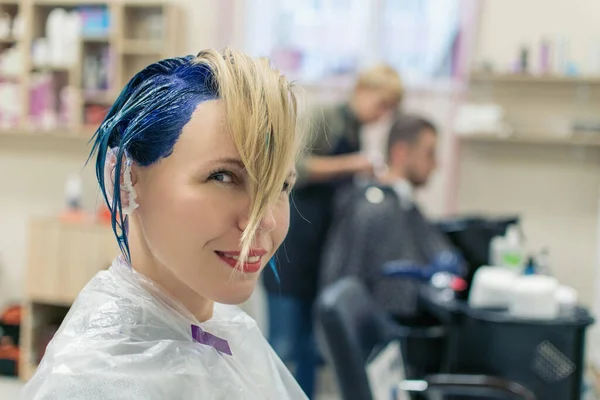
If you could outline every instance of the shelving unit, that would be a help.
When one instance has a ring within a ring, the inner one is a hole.
[[[0,77],[0,81],[13,82],[19,85],[19,120],[9,124],[0,121],[0,134],[33,136],[28,132],[46,134],[48,130],[51,136],[89,136],[95,129],[123,86],[135,73],[148,64],[172,55],[177,47],[175,31],[177,27],[177,9],[167,2],[153,1],[146,2],[123,0],[118,2],[107,0],[86,0],[82,1],[68,0],[0,0],[0,12],[7,12],[13,17],[18,14],[22,21],[22,33],[19,38],[0,38],[0,50],[13,46],[21,50],[23,67],[17,76]],[[105,11],[110,22],[108,31],[85,34],[85,30],[75,44],[77,56],[70,65],[34,65],[33,49],[36,42],[47,35],[46,26],[50,13],[58,7],[68,12]],[[45,79],[52,84],[51,121],[34,114],[36,107],[32,102],[36,99],[34,93],[37,79]],[[89,70],[97,65],[105,71],[106,83],[102,90],[90,90]],[[90,62],[95,58],[109,61],[96,64]]]
[[[0,122],[0,147],[46,152],[51,148],[82,150],[122,88],[133,75],[148,64],[173,55],[177,48],[176,38],[177,20],[176,8],[166,1],[142,2],[135,0],[102,1],[94,0],[21,0],[9,2],[0,0],[0,11],[6,11],[11,15],[19,14],[23,22],[22,35],[16,40],[0,38],[0,51],[8,46],[16,46],[23,51],[23,66],[15,77],[6,78],[18,83],[21,113],[16,124],[8,128]],[[29,236],[23,320],[21,330],[19,375],[22,380],[27,380],[33,375],[52,331],[63,319],[79,292],[98,271],[108,267],[119,251],[110,226],[87,222],[65,222],[58,219],[46,218],[33,220],[29,229]],[[78,38],[74,43],[75,55],[69,65],[55,65],[51,61],[35,66],[33,50],[39,39],[47,36],[46,25],[53,9],[61,8],[69,12],[75,11],[82,12],[83,8],[97,7],[94,12],[105,11],[110,21],[109,28],[103,31],[95,30]],[[35,98],[33,94],[40,74],[51,81],[55,115],[59,115],[60,93],[68,96],[70,107],[64,113],[66,122],[42,127],[33,114]],[[103,68],[106,72],[96,74],[106,78],[89,81],[89,68]],[[96,60],[109,60],[105,64]]]
[[[533,251],[549,248],[553,272],[562,283],[572,286],[578,291],[580,301],[590,306],[595,296],[591,287],[597,254],[597,246],[600,185],[600,132],[595,132],[594,126],[600,122],[600,77],[534,76],[513,74],[505,75],[475,74],[471,75],[469,87],[463,101],[474,104],[492,104],[500,106],[503,111],[502,126],[507,125],[512,135],[504,136],[487,132],[476,132],[470,135],[457,135],[456,211],[460,213],[486,213],[494,215],[521,215],[528,248]]]

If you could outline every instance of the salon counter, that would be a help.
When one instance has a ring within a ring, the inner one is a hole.
[[[455,299],[451,291],[439,290],[425,284],[420,291],[420,301],[423,308],[441,320],[447,329],[447,343],[443,369],[449,373],[465,373],[488,374],[519,382],[534,392],[538,399],[550,399],[575,400],[580,399],[582,380],[584,369],[584,350],[586,329],[595,322],[589,312],[583,308],[576,308],[573,313],[550,320],[524,320],[513,317],[505,310],[494,310],[474,309],[468,306],[467,301]]]

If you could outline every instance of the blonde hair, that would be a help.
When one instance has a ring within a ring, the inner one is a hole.
[[[241,237],[241,247],[238,268],[247,260],[249,252],[262,220],[266,215],[270,207],[280,198],[281,192],[298,156],[301,140],[297,126],[297,98],[292,84],[278,72],[270,67],[268,60],[264,58],[254,59],[242,53],[227,49],[223,53],[212,50],[208,50],[200,52],[193,62],[205,65],[213,72],[214,84],[218,86],[219,99],[223,102],[227,129],[231,135],[250,180],[251,202],[247,226]]]
[[[359,75],[357,79],[355,89],[362,89],[362,88],[379,90],[384,91],[391,100],[400,103],[404,94],[404,89],[399,75],[394,68],[386,64],[379,64],[363,71]]]

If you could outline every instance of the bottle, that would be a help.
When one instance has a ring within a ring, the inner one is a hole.
[[[520,50],[519,61],[519,72],[523,74],[527,74],[529,71],[529,48],[526,46],[522,46]]]
[[[545,38],[541,40],[540,49],[540,60],[539,71],[541,75],[549,75],[551,71],[550,60],[550,42]]]
[[[78,174],[71,174],[67,180],[65,188],[65,195],[66,207],[61,216],[61,221],[74,222],[81,222],[86,219],[86,215],[82,207],[82,185],[81,176]]]
[[[537,267],[535,263],[535,259],[533,257],[529,257],[523,271],[523,275],[533,275],[537,274]]]
[[[524,251],[522,242],[521,233],[517,225],[512,225],[507,228],[507,232],[504,239],[501,260],[502,266],[509,268],[518,272],[522,270],[524,263]]]
[[[524,247],[521,233],[518,225],[513,224],[508,227],[505,236],[497,236],[493,238],[490,244],[490,261],[492,266],[503,267],[510,269],[521,274],[524,264]]]
[[[66,183],[65,190],[66,208],[70,211],[80,211],[81,207],[82,185],[81,178],[78,174],[71,174],[68,178]]]

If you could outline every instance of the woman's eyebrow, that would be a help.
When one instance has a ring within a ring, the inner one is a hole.
[[[220,158],[214,159],[210,161],[211,163],[220,164],[228,164],[236,167],[240,169],[240,170],[244,170],[245,169],[245,165],[244,164],[240,159],[231,157],[224,157]]]

